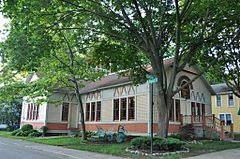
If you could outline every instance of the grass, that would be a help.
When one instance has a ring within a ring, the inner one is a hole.
[[[132,158],[145,159],[152,159],[155,157],[150,157],[137,155],[128,153],[125,152],[125,149],[130,146],[130,143],[128,142],[120,144],[102,144],[86,143],[82,142],[81,138],[71,137],[67,137],[45,138],[39,138],[19,137],[11,136],[9,132],[0,131],[0,137],[1,137],[26,140],[29,141],[44,144],[59,146],[62,146],[68,148],[86,151],[88,151],[107,154],[117,156]],[[207,153],[224,150],[238,148],[240,148],[240,143],[223,142],[219,141],[209,141],[205,140],[207,141],[202,141],[203,144],[189,144],[185,145],[190,149],[190,152],[176,155],[170,155],[162,157],[158,157],[158,158],[171,159],[175,159],[187,157],[194,156]]]

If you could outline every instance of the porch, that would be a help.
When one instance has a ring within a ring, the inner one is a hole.
[[[192,124],[194,128],[195,129],[201,134],[202,132],[202,137],[206,137],[210,135],[210,136],[214,134],[214,133],[218,133],[216,134],[219,135],[220,140],[226,140],[229,138],[233,138],[234,136],[233,131],[234,133],[233,127],[233,123],[226,123],[222,121],[220,121],[220,119],[215,117],[215,114],[209,115],[201,114],[203,115],[186,115],[180,114],[180,122],[182,126],[189,124]]]

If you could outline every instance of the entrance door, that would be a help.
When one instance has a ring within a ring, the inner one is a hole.
[[[70,118],[69,122],[70,120],[69,127],[70,128],[78,128],[78,115],[77,117],[78,111],[78,105],[74,104],[71,104],[70,107]]]

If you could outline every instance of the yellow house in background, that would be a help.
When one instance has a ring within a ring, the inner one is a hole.
[[[236,96],[233,93],[227,86],[225,83],[224,84],[220,84],[212,85],[212,87],[216,93],[216,95],[212,95],[212,113],[222,122],[226,125],[234,124],[233,125],[233,131],[236,133],[240,133],[240,110],[239,112],[240,104],[240,99]]]

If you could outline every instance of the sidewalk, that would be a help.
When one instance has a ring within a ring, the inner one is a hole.
[[[189,159],[239,159],[240,157],[240,148],[238,149],[234,149],[221,151],[210,153],[205,154],[193,157],[186,158]]]
[[[47,153],[55,154],[59,156],[62,156],[62,158],[75,159],[122,159],[124,158],[114,156],[97,153],[90,152],[78,150],[69,149],[61,147],[48,145],[41,144],[25,141],[21,140],[17,140],[5,138],[0,138],[0,142],[2,143],[9,144],[16,146],[18,146],[27,148],[35,150],[40,151]]]

